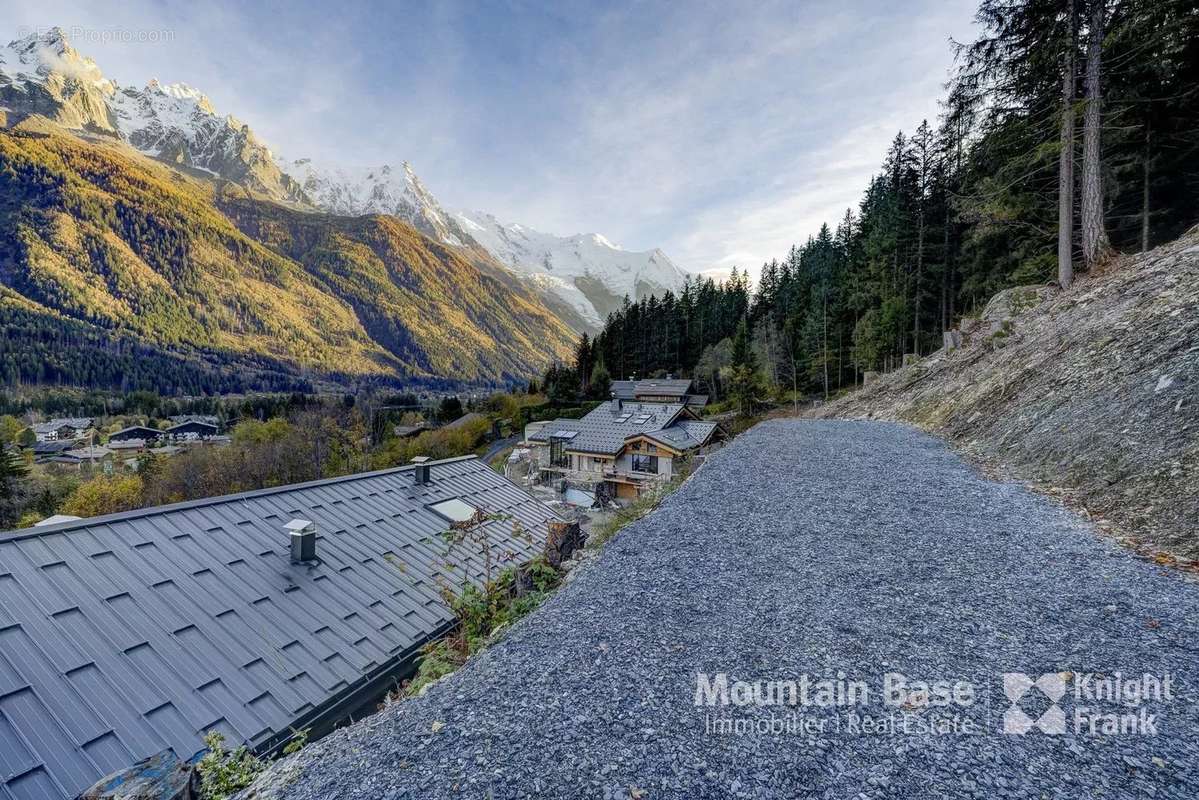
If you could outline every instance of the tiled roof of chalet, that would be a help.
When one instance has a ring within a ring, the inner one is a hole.
[[[90,459],[101,459],[111,455],[112,450],[104,446],[89,446],[66,451],[64,455],[83,460]]]
[[[637,382],[632,380],[613,380],[610,385],[610,390],[618,399],[625,400],[633,400],[635,395],[635,387]]]
[[[65,426],[71,427],[75,429],[86,429],[91,427],[93,423],[93,418],[56,418],[43,423],[39,423],[32,426],[33,430],[36,432],[42,433],[55,431]]]
[[[658,431],[646,433],[646,437],[678,450],[688,450],[703,446],[707,441],[717,426],[715,422],[706,422],[691,420],[679,420],[674,425]]]
[[[160,436],[164,434],[164,431],[144,425],[132,425],[116,431],[109,435],[110,440],[116,437],[122,437],[128,434],[137,434],[139,438],[146,438],[140,434],[147,434]]]
[[[219,429],[219,424],[215,422],[211,422],[204,419],[190,419],[174,424],[165,429],[164,433],[169,434],[182,428],[199,425],[214,429],[215,430]]]
[[[212,425],[219,425],[219,418],[217,415],[203,414],[185,414],[181,415],[175,415],[168,418],[173,424],[183,424],[192,421],[200,422]]]
[[[76,444],[73,440],[54,440],[56,441],[38,442],[34,443],[30,448],[35,455],[56,454],[75,448]]]
[[[220,730],[230,743],[272,748],[295,728],[326,724],[375,700],[400,664],[453,622],[436,583],[450,560],[457,565],[450,582],[461,585],[465,572],[481,577],[481,560],[461,552],[449,556],[442,534],[451,524],[429,506],[452,497],[517,519],[528,536],[514,537],[510,520],[494,520],[493,546],[524,561],[540,550],[552,512],[474,457],[430,463],[431,483],[415,486],[411,466],[0,534],[0,800],[72,797],[106,774],[168,748],[185,760],[202,751],[205,731]],[[292,564],[285,523],[295,517],[316,522],[317,560]]]
[[[683,404],[624,402],[618,414],[611,402],[604,402],[579,420],[555,420],[530,437],[533,441],[548,441],[557,434],[575,432],[566,442],[565,449],[570,452],[593,453],[606,455],[619,453],[628,437],[660,430],[670,425],[684,409]]]
[[[673,396],[681,398],[690,391],[692,381],[688,379],[647,379],[637,381],[634,390],[635,396],[651,395],[660,396]]]

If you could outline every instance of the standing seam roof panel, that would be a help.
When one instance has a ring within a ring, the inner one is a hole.
[[[0,534],[0,800],[74,795],[126,758],[131,763],[168,747],[187,759],[203,748],[202,734],[212,728],[255,746],[286,732],[293,722],[340,698],[452,620],[437,586],[447,560],[458,562],[451,583],[483,575],[482,558],[462,547],[451,549],[441,534],[450,524],[428,506],[451,497],[514,518],[534,541],[512,536],[511,521],[488,522],[496,547],[525,560],[537,554],[554,513],[475,458],[431,463],[432,483],[414,487],[410,468],[378,472]],[[318,561],[293,565],[283,524],[295,516],[316,522]]]

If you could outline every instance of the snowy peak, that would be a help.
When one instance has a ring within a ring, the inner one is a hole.
[[[143,90],[125,89],[115,92],[110,102],[119,132],[134,147],[149,155],[213,174],[234,181],[277,200],[302,202],[306,199],[297,183],[277,167],[270,151],[256,136],[251,128],[230,115],[221,116],[204,93],[184,83],[163,84],[153,78]]]
[[[4,112],[0,121],[10,125],[32,115],[39,115],[65,127],[109,134],[116,133],[106,99],[115,91],[115,85],[105,77],[94,61],[81,55],[72,48],[59,27],[15,40],[0,48],[0,112]]]
[[[9,43],[6,48],[0,49],[0,70],[22,80],[42,80],[54,74],[90,83],[104,89],[110,85],[92,59],[80,55],[70,44],[61,28],[55,27],[46,31],[35,33]]]
[[[6,109],[9,125],[33,115],[45,117],[68,129],[116,136],[148,155],[234,181],[276,200],[302,202],[304,198],[297,185],[276,167],[269,151],[255,136],[250,128],[231,116],[220,116],[207,95],[183,83],[163,84],[153,79],[142,89],[121,87],[105,77],[94,61],[78,54],[58,27],[14,41],[0,51],[0,109]]]
[[[529,277],[568,303],[592,328],[601,326],[608,313],[620,307],[626,295],[635,300],[649,295],[681,290],[688,276],[659,249],[638,252],[624,250],[599,233],[558,236],[543,233],[519,224],[508,224],[485,212],[456,212],[455,216],[467,232],[506,266]]]
[[[164,86],[156,79],[152,78],[142,92],[146,95],[152,97],[160,97],[173,101],[177,105],[186,105],[208,115],[216,115],[216,111],[208,97],[198,90],[183,83],[172,83]]]
[[[358,168],[320,165],[307,158],[290,160],[279,156],[275,162],[282,171],[295,178],[305,195],[319,208],[338,215],[359,216],[370,214],[386,214],[402,218],[430,237],[449,245],[464,246],[471,243],[450,215],[446,213],[406,161],[397,169],[389,165]]]

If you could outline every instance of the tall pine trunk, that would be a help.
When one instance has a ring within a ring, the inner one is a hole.
[[[1149,248],[1150,232],[1150,176],[1152,156],[1151,143],[1151,131],[1150,120],[1146,119],[1145,128],[1144,149],[1142,159],[1143,163],[1142,190],[1141,237],[1141,253],[1147,252]]]
[[[1073,229],[1074,197],[1075,115],[1074,102],[1075,80],[1076,19],[1075,0],[1069,0],[1067,37],[1063,68],[1060,132],[1058,231],[1058,280],[1063,289],[1069,289],[1073,281]]]
[[[920,327],[922,279],[924,255],[925,223],[925,209],[924,211],[923,195],[920,199],[920,208],[918,216],[918,229],[917,260],[913,292],[913,307],[914,311],[913,330],[913,351],[916,355],[920,355]]]
[[[829,397],[829,367],[828,344],[828,320],[827,307],[828,299],[826,286],[823,299],[823,371],[824,393],[824,399],[827,401]]]
[[[1103,44],[1105,0],[1092,0],[1086,69],[1086,98],[1084,114],[1082,181],[1082,239],[1084,260],[1088,268],[1097,264],[1106,254],[1110,247],[1104,227],[1103,192],[1101,170],[1101,61]]]

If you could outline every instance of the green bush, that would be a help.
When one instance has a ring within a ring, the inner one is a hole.
[[[224,800],[249,786],[258,775],[265,769],[266,765],[243,746],[231,751],[224,749],[224,736],[216,731],[210,731],[204,738],[208,751],[199,762],[197,767],[201,780],[201,800]]]

